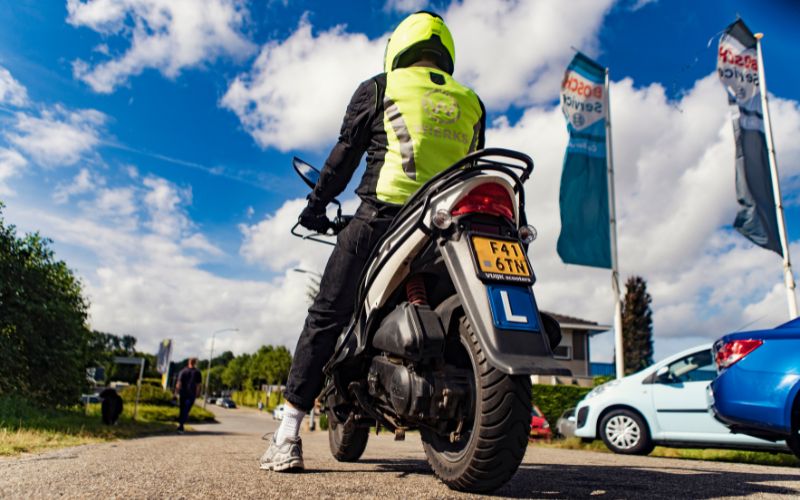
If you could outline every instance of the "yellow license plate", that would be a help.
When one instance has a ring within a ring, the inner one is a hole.
[[[513,277],[530,279],[532,275],[525,252],[519,242],[473,235],[472,242],[476,260],[479,270],[483,275],[489,278],[498,278]]]

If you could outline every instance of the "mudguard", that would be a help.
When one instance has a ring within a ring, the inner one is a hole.
[[[551,338],[560,340],[560,333],[546,331],[544,325],[552,329],[550,322],[538,318],[540,327],[538,332],[501,329],[495,326],[493,320],[485,284],[477,276],[474,265],[468,238],[463,233],[461,238],[449,240],[441,248],[441,252],[458,294],[443,302],[437,309],[445,328],[451,327],[451,321],[460,306],[470,322],[480,342],[488,361],[496,368],[505,373],[513,375],[569,375],[570,371],[562,366],[552,358]]]

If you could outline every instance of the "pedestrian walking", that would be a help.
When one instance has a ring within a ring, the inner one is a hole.
[[[202,379],[201,372],[196,368],[197,358],[191,357],[188,361],[188,366],[182,370],[178,375],[178,380],[176,386],[176,391],[179,401],[179,420],[178,433],[184,433],[184,425],[187,420],[192,407],[196,399],[200,394]]]

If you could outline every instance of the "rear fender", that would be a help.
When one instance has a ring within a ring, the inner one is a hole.
[[[570,372],[553,359],[550,338],[543,327],[545,323],[539,315],[538,319],[539,331],[520,331],[500,329],[494,326],[486,287],[476,274],[468,239],[464,234],[459,238],[449,240],[442,245],[441,252],[457,292],[457,298],[450,297],[437,308],[445,328],[451,327],[450,322],[460,306],[475,331],[482,348],[489,362],[496,368],[505,373],[513,375],[524,374],[559,375],[568,375]]]

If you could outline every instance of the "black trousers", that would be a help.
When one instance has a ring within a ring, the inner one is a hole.
[[[185,395],[181,394],[179,397],[179,427],[181,430],[188,419],[189,414],[194,403],[196,398],[192,395]]]
[[[373,248],[386,231],[400,207],[390,206],[376,206],[363,202],[356,212],[354,218],[338,236],[336,245],[329,259],[320,282],[319,292],[310,308],[296,347],[288,380],[285,398],[296,408],[308,412],[322,389],[324,381],[323,368],[333,354],[337,338],[348,324],[353,314],[359,279]]]

